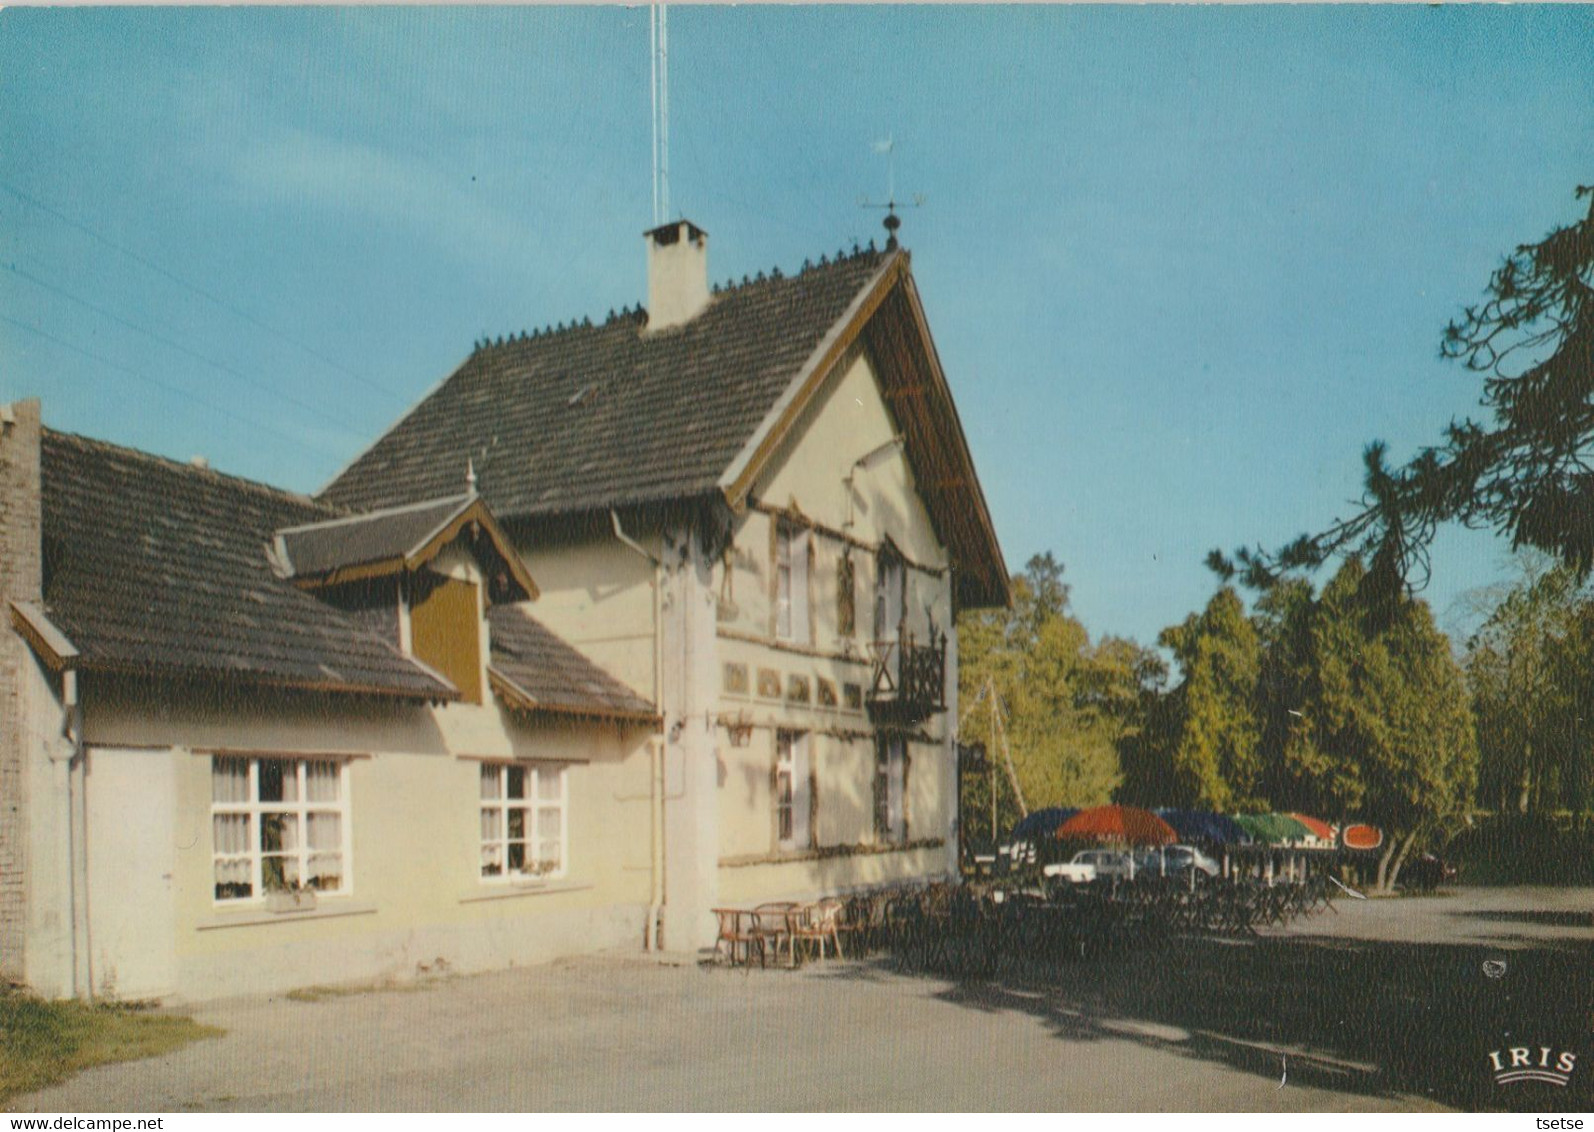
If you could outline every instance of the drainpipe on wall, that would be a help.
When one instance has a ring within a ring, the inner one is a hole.
[[[70,753],[64,761],[67,784],[68,818],[70,931],[73,993],[79,1000],[90,1000],[93,995],[93,976],[90,937],[88,893],[86,777],[86,755],[83,734],[83,713],[78,691],[78,672],[68,667],[62,674],[63,704],[62,734],[72,743]]]
[[[664,882],[664,813],[665,803],[664,742],[660,736],[649,740],[650,756],[650,814],[653,831],[650,858],[650,900],[645,927],[645,950],[652,953],[662,950],[659,927],[661,912],[666,896]],[[611,522],[616,539],[648,561],[653,567],[652,585],[653,595],[652,613],[653,659],[653,703],[662,716],[662,667],[663,663],[662,626],[662,561],[624,532],[617,511],[611,509]]]

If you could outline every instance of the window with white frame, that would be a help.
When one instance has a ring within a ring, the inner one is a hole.
[[[481,877],[487,881],[560,877],[566,873],[568,858],[568,776],[566,767],[534,764],[482,764],[480,774]]]
[[[811,811],[809,781],[808,736],[804,733],[781,730],[776,733],[776,760],[774,780],[774,793],[776,841],[781,850],[806,849],[811,841]]]
[[[212,762],[213,869],[214,899],[225,902],[259,899],[268,893],[310,890],[325,893],[346,892],[349,886],[350,836],[346,763],[328,760],[216,756]]]
[[[886,843],[900,843],[906,840],[905,789],[906,749],[904,736],[887,733],[878,737],[876,743],[876,766],[874,782],[874,804],[875,832],[877,840]]]
[[[776,638],[806,645],[810,639],[809,590],[809,531],[782,521],[777,529],[775,573],[776,577]]]

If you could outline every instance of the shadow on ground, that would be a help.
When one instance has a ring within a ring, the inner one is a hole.
[[[1025,1012],[1042,1020],[1055,1037],[1070,1041],[1129,1040],[1177,1054],[1296,1084],[1365,1095],[1418,1096],[1465,1111],[1586,1111],[1594,1090],[1594,944],[1525,939],[1507,953],[1486,944],[1419,944],[1300,934],[1237,940],[1212,937],[1174,937],[1161,945],[1048,964],[1011,963],[992,979],[953,982],[939,997],[972,1010]],[[1542,1046],[1578,1055],[1567,1087],[1534,1082],[1497,1085],[1488,1054],[1515,1046],[1529,1046],[1536,1061]],[[865,966],[836,977],[871,978],[892,966],[886,959],[872,972]],[[1486,974],[1484,962],[1505,958],[1504,973]]]
[[[1447,913],[1453,916],[1492,922],[1518,923],[1565,927],[1594,927],[1594,917],[1587,911],[1541,910],[1473,910]]]

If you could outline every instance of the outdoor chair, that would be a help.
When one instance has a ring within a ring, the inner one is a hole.
[[[797,961],[795,947],[795,928],[800,916],[800,907],[796,902],[783,901],[762,903],[753,909],[754,929],[760,937],[766,949],[773,952],[774,959],[778,964],[782,947],[786,948],[789,964],[795,968]]]
[[[718,920],[718,935],[715,946],[715,959],[723,956],[729,965],[736,966],[739,962],[750,965],[753,954],[757,954],[761,968],[765,963],[764,937],[757,929],[756,916],[742,909],[716,908],[714,912]]]
[[[791,945],[794,950],[799,943],[817,947],[818,958],[824,959],[827,940],[834,949],[837,957],[844,957],[841,945],[840,933],[845,907],[841,900],[834,898],[825,898],[815,903],[804,906],[791,917]]]

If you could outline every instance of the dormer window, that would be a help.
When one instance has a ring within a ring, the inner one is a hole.
[[[482,611],[479,585],[475,582],[437,574],[424,568],[408,578],[408,593],[411,654],[444,676],[459,690],[462,700],[471,703],[483,703]]]
[[[329,604],[351,614],[388,639],[394,647],[447,681],[461,701],[480,705],[486,700],[488,654],[486,618],[488,608],[536,598],[537,592],[529,572],[474,489],[464,495],[279,530],[266,554],[274,570]]]

